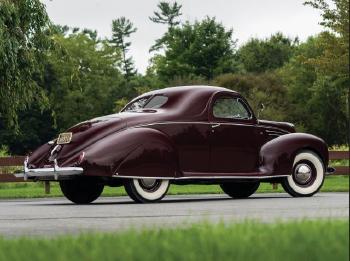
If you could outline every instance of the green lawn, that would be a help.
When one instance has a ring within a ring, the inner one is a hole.
[[[14,184],[6,183],[0,183],[0,198],[23,198],[46,197],[52,197],[63,196],[57,183],[53,182],[51,184],[51,194],[47,195],[44,192],[43,183],[18,183]],[[223,193],[218,185],[189,185],[183,186],[175,185],[171,185],[168,194],[176,195],[179,194],[195,194],[218,193]],[[332,177],[327,177],[321,191],[326,192],[342,192],[349,191],[349,176],[334,176]],[[103,196],[115,196],[126,195],[124,188],[120,187],[117,188],[105,187],[103,194]],[[262,183],[259,188],[258,192],[283,192],[283,188],[279,185],[277,190],[273,190],[271,184],[267,183]]]
[[[0,260],[33,260],[37,261],[46,260],[140,260],[144,261],[151,260],[198,260],[202,261],[209,260],[272,260],[296,260],[300,261],[349,260],[349,220],[319,220],[317,221],[303,221],[267,224],[248,221],[242,223],[224,224],[215,224],[201,223],[181,228],[168,228],[136,231],[130,230],[119,233],[82,234],[75,236],[62,236],[49,239],[41,238],[25,238],[5,239],[0,237]]]

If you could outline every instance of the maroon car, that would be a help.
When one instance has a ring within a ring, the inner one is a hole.
[[[169,88],[148,92],[134,99],[119,113],[97,118],[77,124],[58,136],[58,138],[41,146],[25,160],[24,172],[16,176],[26,179],[59,181],[63,194],[74,203],[81,204],[90,203],[100,196],[105,186],[124,186],[129,196],[136,202],[151,202],[160,200],[166,194],[170,184],[219,184],[224,192],[234,198],[245,198],[253,194],[258,189],[260,182],[281,183],[286,192],[293,196],[310,196],[316,193],[322,186],[328,165],[328,147],[322,139],[305,133],[296,133],[293,125],[289,123],[258,120],[246,100],[238,93],[225,88],[206,86],[186,86]]]

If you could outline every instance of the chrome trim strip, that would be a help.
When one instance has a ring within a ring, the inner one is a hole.
[[[211,121],[213,122],[207,121],[165,121],[161,122],[158,122],[141,124],[129,127],[131,128],[144,127],[156,125],[175,124],[201,124],[212,125],[216,124],[225,125],[229,125],[248,126],[258,126],[262,128],[267,132],[272,132],[284,134],[289,134],[290,132],[284,130],[273,126],[266,126],[260,125],[257,123],[243,123],[227,122],[223,122]]]
[[[145,179],[154,179],[169,180],[173,180],[192,179],[263,179],[274,178],[287,177],[290,175],[286,175],[266,176],[197,176],[177,177],[152,177],[132,176],[125,176],[116,174],[111,177],[118,178],[126,178]]]
[[[267,134],[276,134],[280,135],[287,134],[287,133],[281,131],[277,131],[265,130]]]
[[[175,124],[201,124],[212,125],[216,124],[225,125],[231,125],[248,126],[254,126],[254,124],[249,124],[235,123],[217,122],[195,122],[187,121],[189,122],[181,121],[177,122],[173,121],[165,121],[163,122],[158,122],[146,124],[142,124],[129,127],[131,128],[135,128],[152,126],[157,125]]]

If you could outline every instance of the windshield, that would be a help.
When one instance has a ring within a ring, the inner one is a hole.
[[[131,103],[125,108],[124,107],[123,112],[139,111],[143,109],[155,109],[159,108],[165,104],[167,101],[168,99],[169,98],[163,95],[156,95],[152,97],[143,97]]]

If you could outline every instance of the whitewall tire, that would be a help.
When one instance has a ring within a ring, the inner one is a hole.
[[[135,202],[142,203],[146,203],[155,202],[161,200],[166,194],[168,190],[169,186],[169,180],[146,179],[130,179],[125,182],[124,186],[127,193]]]
[[[311,196],[318,192],[322,186],[324,181],[325,174],[325,170],[323,162],[317,154],[311,151],[306,151],[306,150],[297,154],[294,160],[292,174],[283,180],[282,185],[285,191],[291,195],[295,197],[306,197]]]

